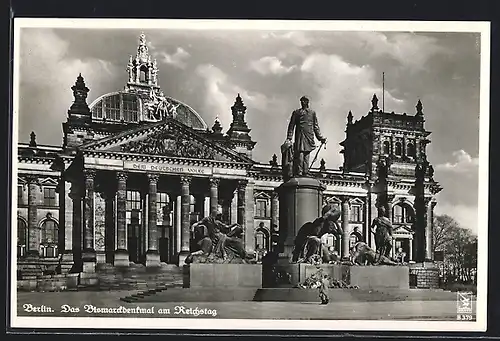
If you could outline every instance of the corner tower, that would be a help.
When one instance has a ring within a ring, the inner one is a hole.
[[[251,130],[248,126],[245,120],[246,109],[247,109],[242,100],[242,99],[239,93],[236,98],[233,106],[231,107],[233,120],[227,132],[228,140],[231,146],[235,151],[248,157],[252,159],[252,151],[256,143],[251,138],[249,134]]]
[[[378,107],[378,99],[375,94],[372,99],[372,106],[367,115],[354,122],[352,111],[347,115],[346,136],[345,140],[340,143],[343,148],[342,152],[344,156],[343,168],[345,172],[364,172],[371,178],[376,177],[377,162],[384,157],[390,167],[390,173],[397,176],[415,178],[415,165],[428,162],[426,149],[430,141],[428,137],[431,133],[425,130],[424,123],[423,105],[419,99],[416,108],[416,113],[412,115],[384,112]]]

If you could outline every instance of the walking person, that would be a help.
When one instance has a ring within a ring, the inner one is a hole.
[[[324,275],[321,279],[319,289],[319,296],[321,300],[321,304],[328,304],[329,302],[328,291],[330,283],[330,282],[327,275]]]

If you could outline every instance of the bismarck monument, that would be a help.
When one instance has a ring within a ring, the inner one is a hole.
[[[316,112],[309,107],[309,98],[304,96],[300,99],[301,108],[293,111],[288,127],[286,140],[281,147],[283,177],[284,183],[275,190],[279,193],[280,221],[280,239],[277,258],[264,264],[264,279],[266,286],[283,286],[302,287],[317,275],[318,271],[328,275],[333,281],[362,288],[394,287],[403,289],[409,287],[409,272],[408,267],[400,265],[388,256],[392,246],[392,225],[386,210],[387,203],[378,202],[379,215],[372,223],[372,232],[375,236],[377,247],[377,253],[364,242],[359,242],[350,250],[350,254],[341,258],[328,252],[328,248],[321,241],[321,237],[326,233],[342,234],[342,229],[337,222],[343,213],[336,205],[323,205],[323,197],[324,185],[309,173],[309,155],[317,148],[315,138],[321,143],[311,164],[315,161],[319,151],[327,141],[321,133]]]

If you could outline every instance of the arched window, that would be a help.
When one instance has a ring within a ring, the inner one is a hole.
[[[390,154],[390,145],[389,141],[384,141],[383,144],[383,154],[388,155]]]
[[[140,76],[139,74],[140,78],[139,79],[141,83],[145,83],[148,82],[147,75],[147,70],[145,66],[143,66],[142,68],[141,66],[140,72]]]
[[[415,147],[413,143],[408,143],[407,148],[407,156],[411,157],[415,157]]]
[[[414,215],[413,210],[409,205],[405,204],[398,204],[393,207],[393,223],[410,223],[414,222]]]
[[[58,224],[50,216],[41,224],[41,240],[40,245],[41,249],[40,251],[41,257],[53,258],[58,256]]]
[[[28,240],[28,230],[26,222],[23,219],[19,218],[17,220],[17,241],[18,251],[17,253],[18,257],[22,257],[26,255],[26,252]]]
[[[402,154],[402,146],[401,142],[396,142],[395,145],[395,155],[397,156],[401,156]]]
[[[255,234],[255,250],[269,250],[269,237],[267,231],[264,229],[258,229]]]
[[[352,232],[349,238],[349,249],[351,249],[357,242],[361,241],[361,239],[359,235],[355,232]]]

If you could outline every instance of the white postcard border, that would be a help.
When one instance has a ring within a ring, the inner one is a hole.
[[[63,28],[138,29],[177,29],[204,30],[209,29],[232,30],[297,30],[360,31],[451,32],[481,32],[480,112],[479,148],[478,239],[478,268],[476,322],[444,321],[399,321],[377,320],[281,320],[240,319],[153,318],[24,317],[17,316],[16,247],[17,229],[11,228],[11,310],[11,326],[15,328],[41,328],[144,329],[187,329],[228,330],[228,326],[233,330],[333,330],[416,331],[486,331],[488,242],[488,188],[489,142],[490,88],[490,22],[414,21],[323,21],[219,20],[184,20],[146,19],[67,19],[45,18],[14,18],[13,122],[12,141],[12,184],[16,183],[18,170],[17,161],[18,133],[20,34],[21,28]],[[12,209],[11,226],[16,226],[17,212],[17,186],[11,186]]]

